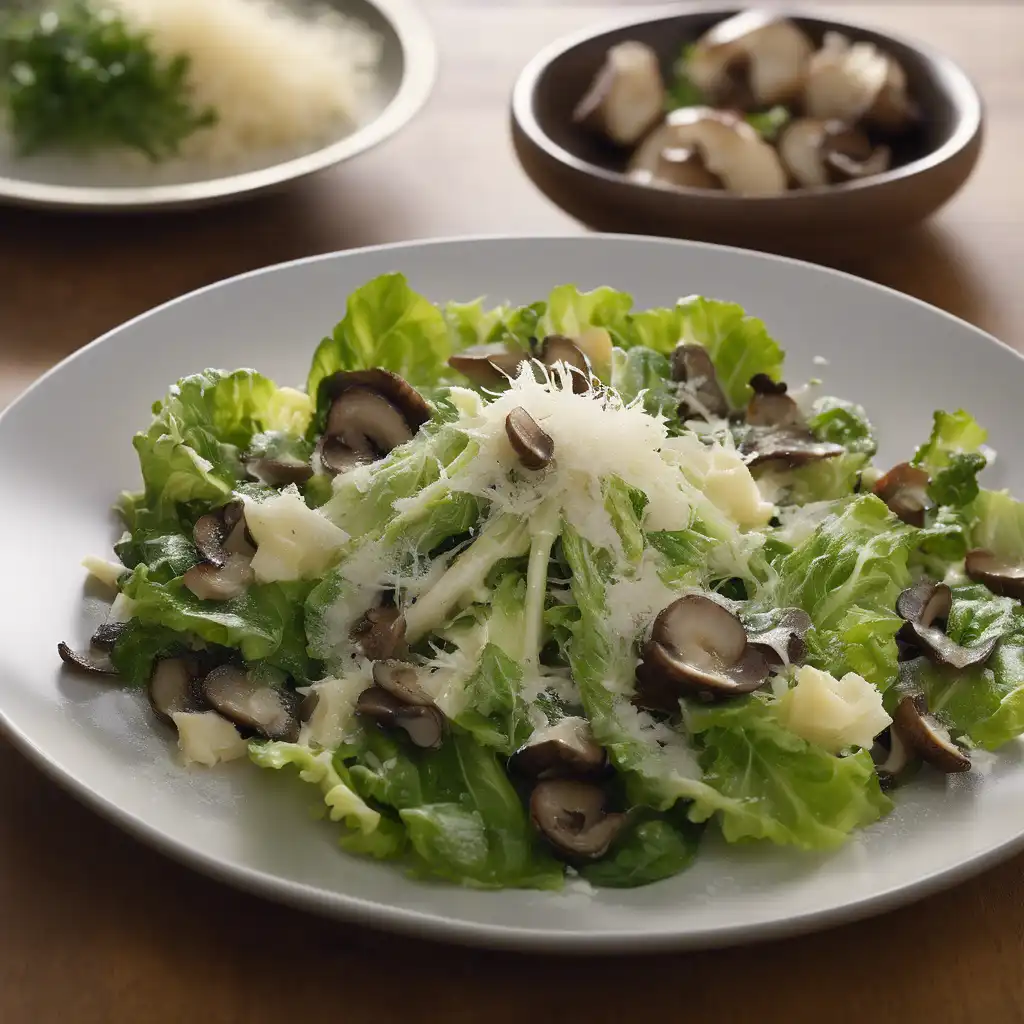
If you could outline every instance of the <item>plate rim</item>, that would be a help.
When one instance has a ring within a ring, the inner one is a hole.
[[[397,93],[374,118],[345,137],[309,153],[254,170],[195,181],[169,184],[118,187],[52,184],[29,181],[0,175],[0,203],[30,208],[86,212],[130,212],[178,209],[212,204],[259,193],[321,171],[370,150],[397,133],[425,106],[437,78],[438,54],[434,30],[417,0],[364,0],[388,22],[397,39],[405,62]]]
[[[369,901],[355,894],[324,891],[240,864],[230,864],[141,819],[60,766],[11,719],[0,698],[0,731],[35,767],[81,803],[158,852],[206,876],[256,896],[323,916],[388,932],[472,947],[576,955],[653,952],[744,945],[835,927],[905,905],[963,881],[1003,861],[1024,848],[1024,831],[990,848],[904,885],[893,885],[871,895],[794,916],[753,923],[733,923],[682,933],[668,930],[645,934],[627,930],[584,931],[543,929],[459,920],[428,912]],[[646,246],[732,252],[767,262],[780,262],[844,279],[922,307],[966,328],[977,340],[993,343],[1024,362],[1024,355],[979,327],[924,301],[856,275],[785,256],[708,243],[622,234],[590,236],[577,234],[503,234],[499,233],[404,241],[317,254],[267,266],[219,280],[164,302],[118,325],[72,353],[41,375],[0,411],[0,433],[9,415],[52,375],[61,372],[94,347],[126,329],[170,307],[234,282],[302,265],[384,251],[454,247],[475,243],[563,241],[586,245],[615,245],[641,242]]]

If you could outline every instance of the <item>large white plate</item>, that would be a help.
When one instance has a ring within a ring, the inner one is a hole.
[[[170,738],[156,732],[140,698],[61,671],[54,646],[61,639],[84,642],[91,628],[83,606],[82,555],[105,552],[117,531],[108,507],[119,490],[138,481],[131,437],[170,381],[208,366],[254,366],[283,382],[302,382],[313,346],[343,314],[346,293],[376,274],[400,269],[431,298],[535,299],[566,280],[587,287],[610,283],[633,292],[639,306],[667,303],[694,291],[738,301],[763,318],[788,350],[791,381],[822,374],[830,390],[868,405],[882,437],[881,462],[903,458],[926,433],[935,407],[976,409],[1002,454],[991,481],[1024,491],[1024,462],[1018,453],[1019,396],[1024,385],[1024,366],[1018,356],[978,330],[915,301],[848,276],[780,258],[694,244],[612,237],[567,239],[493,239],[409,244],[314,258],[242,276],[174,301],[121,327],[61,364],[0,417],[0,559],[5,577],[0,655],[0,718],[19,747],[61,784],[132,833],[194,867],[262,895],[333,915],[438,938],[491,945],[585,951],[709,946],[804,930],[876,912],[965,877],[1019,848],[1024,840],[1024,774],[1020,747],[1012,744],[983,771],[955,778],[924,777],[899,795],[896,812],[832,856],[808,856],[763,845],[731,850],[711,840],[692,870],[662,883],[633,891],[486,893],[407,880],[395,868],[348,857],[335,847],[336,828],[310,820],[311,792],[295,779],[238,762],[220,771],[181,771],[173,763]]]
[[[0,201],[27,206],[69,210],[132,211],[205,206],[263,192],[343,162],[379,144],[402,128],[423,106],[432,88],[436,69],[436,52],[432,34],[416,0],[317,0],[362,23],[377,35],[382,46],[378,74],[358,128],[305,151],[252,151],[240,165],[229,170],[172,160],[169,164],[124,166],[101,157],[93,160],[57,153],[21,158],[15,155],[10,139],[0,130]]]

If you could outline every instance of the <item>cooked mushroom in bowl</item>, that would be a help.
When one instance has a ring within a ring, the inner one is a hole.
[[[690,237],[758,247],[802,249],[824,236],[833,248],[839,237],[866,236],[923,219],[949,199],[970,175],[981,148],[981,100],[965,75],[947,59],[882,33],[832,20],[772,12],[723,9],[647,18],[554,45],[531,61],[516,83],[512,104],[513,139],[522,165],[538,187],[565,210],[597,229]]]

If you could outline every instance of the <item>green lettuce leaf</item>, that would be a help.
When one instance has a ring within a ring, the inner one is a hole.
[[[456,722],[482,744],[508,756],[528,740],[533,730],[529,714],[529,707],[521,695],[523,668],[495,643],[488,643],[483,648],[476,668],[465,685],[466,707],[456,718]]]
[[[633,303],[631,295],[606,286],[599,287],[587,292],[581,292],[575,285],[563,285],[553,289],[548,298],[545,311],[538,325],[541,335],[560,334],[571,338],[580,334],[587,328],[593,326],[603,327],[612,332],[620,332]]]
[[[436,383],[445,375],[452,348],[449,325],[440,309],[410,288],[403,274],[393,273],[379,276],[351,293],[348,297],[345,316],[335,328],[331,336],[322,340],[315,353],[307,382],[308,395],[318,398],[320,382],[336,372],[379,367],[395,372],[418,386]],[[324,403],[318,403],[318,425],[322,420]]]
[[[702,822],[718,812],[723,835],[730,842],[760,839],[810,850],[827,850],[841,845],[850,832],[878,820],[892,808],[891,802],[881,791],[870,755],[866,750],[849,757],[837,757],[789,732],[778,723],[769,705],[757,698],[747,698],[705,709],[689,709],[686,724],[703,744],[702,763],[705,769],[705,782],[727,800],[719,805],[698,797],[690,809],[690,818]]]
[[[548,889],[560,888],[564,869],[542,847],[532,829],[522,803],[492,751],[488,750],[456,725],[438,750],[419,750],[377,731],[367,731],[361,741],[338,750],[337,757],[348,766],[353,784],[364,798],[395,811],[407,832],[412,851],[414,872],[480,888],[518,887]]]
[[[829,396],[817,399],[814,403],[807,421],[808,426],[818,440],[843,445],[849,452],[872,456],[877,450],[877,444],[872,427],[863,408],[859,405]]]
[[[192,594],[179,578],[166,583],[154,581],[145,565],[136,566],[121,591],[134,602],[133,613],[141,624],[161,626],[180,634],[191,634],[209,643],[240,650],[246,661],[263,661],[302,682],[310,682],[320,677],[319,667],[307,653],[302,607],[311,585],[305,581],[255,584],[240,596],[225,602],[204,601]]]
[[[939,411],[935,412],[932,432],[928,441],[917,450],[912,463],[930,473],[929,496],[940,506],[964,507],[978,496],[977,474],[987,465],[987,457],[979,450],[987,438],[987,433],[964,409],[953,413]]]
[[[157,659],[181,651],[186,647],[180,634],[166,626],[143,623],[133,618],[126,624],[110,653],[110,659],[121,678],[132,685],[143,686],[147,684],[152,674],[154,664]]]
[[[981,490],[970,509],[972,520],[970,531],[970,546],[990,550],[1000,558],[1015,563],[1024,557],[1024,503],[1017,501],[1006,491]]]
[[[668,358],[660,352],[639,345],[626,350],[617,347],[613,349],[611,385],[627,404],[642,396],[643,407],[649,414],[662,417],[674,425],[678,423],[679,398],[676,385],[671,381],[671,372]]]

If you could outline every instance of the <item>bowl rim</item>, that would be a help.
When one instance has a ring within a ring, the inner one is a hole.
[[[865,178],[827,185],[791,189],[773,196],[746,196],[724,191],[679,186],[664,187],[633,181],[625,174],[579,158],[552,139],[534,113],[533,102],[541,75],[567,52],[589,41],[629,27],[664,22],[694,15],[726,18],[748,9],[737,3],[709,7],[689,3],[664,7],[656,12],[605,21],[601,25],[562,36],[539,51],[522,69],[512,89],[511,109],[514,126],[537,148],[564,167],[631,192],[689,199],[697,197],[711,203],[767,206],[771,204],[800,202],[810,196],[821,197],[861,192],[927,172],[944,164],[969,147],[983,129],[984,103],[971,77],[952,59],[937,50],[881,28],[839,17],[827,17],[798,9],[772,7],[770,13],[779,18],[789,18],[842,29],[852,34],[869,31],[916,53],[955,85],[945,90],[959,116],[951,137],[931,152],[898,167]]]
[[[254,170],[183,183],[121,187],[48,184],[0,175],[0,201],[30,207],[84,211],[167,209],[201,204],[262,191],[327,168],[369,150],[397,132],[424,106],[433,88],[437,71],[437,49],[432,29],[417,0],[363,0],[385,20],[396,37],[404,62],[397,90],[385,107],[371,120],[344,137],[315,151]]]

